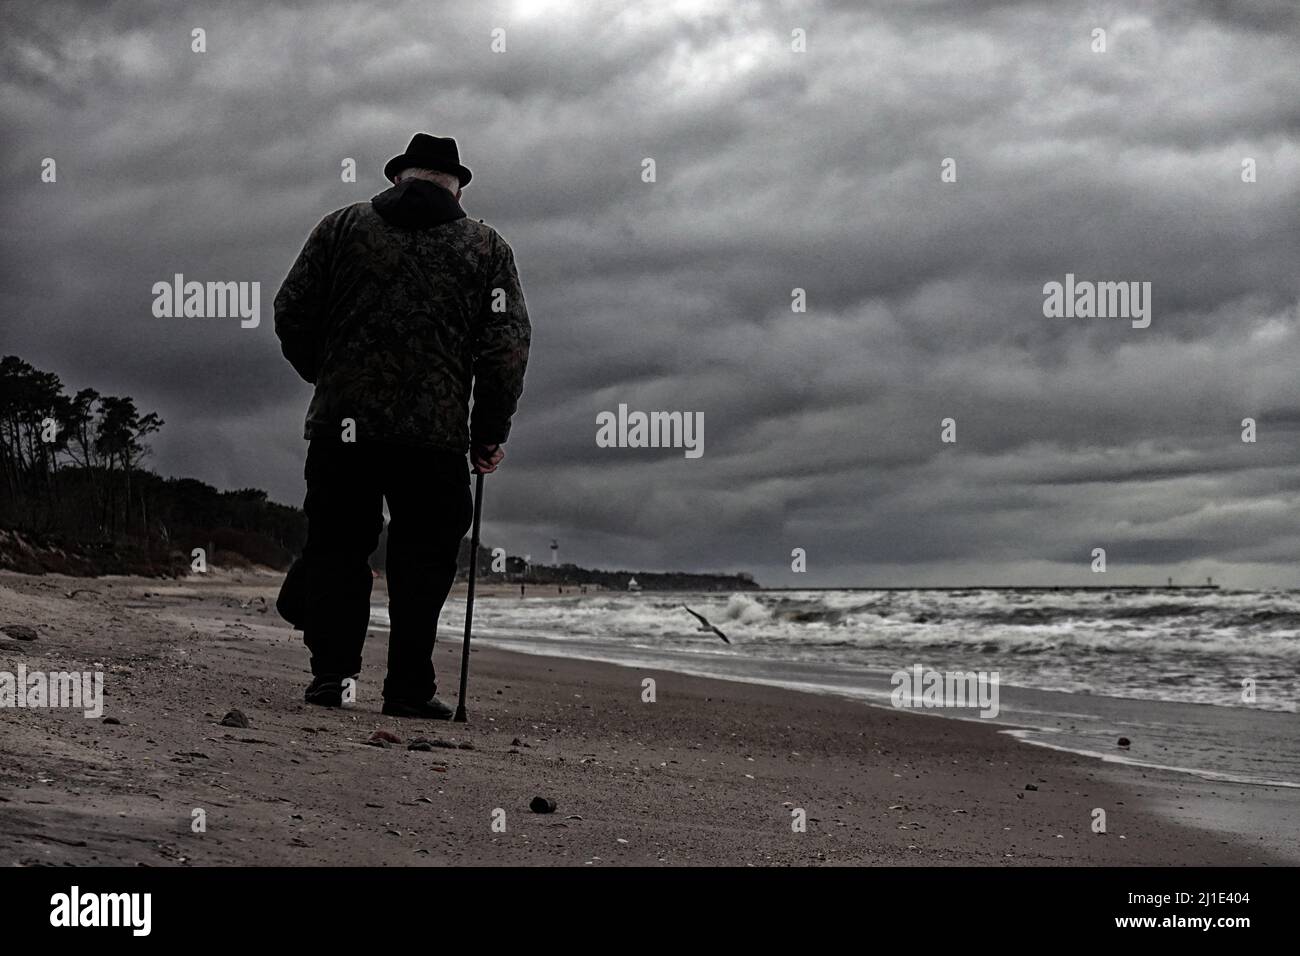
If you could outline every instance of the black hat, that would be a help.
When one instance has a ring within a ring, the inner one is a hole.
[[[472,172],[460,163],[456,141],[450,137],[437,137],[424,133],[416,133],[404,153],[389,160],[384,169],[384,175],[391,181],[395,181],[395,176],[406,168],[421,168],[444,172],[457,176],[462,187],[471,182]]]

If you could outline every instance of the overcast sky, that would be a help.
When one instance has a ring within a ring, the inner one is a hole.
[[[48,0],[3,5],[0,349],[58,373],[67,385],[128,394],[166,419],[150,465],[227,488],[259,486],[284,503],[302,502],[302,419],[311,393],[279,355],[270,302],[309,230],[327,212],[382,190],[382,166],[417,130],[455,136],[475,177],[462,202],[513,245],[535,329],[532,359],[505,466],[488,481],[484,541],[542,560],[557,536],[563,559],[600,567],[754,571],[765,584],[1130,584],[1176,580],[1299,586],[1300,520],[1300,26],[1293,0],[1214,2],[657,2],[76,4]],[[704,413],[706,453],[596,447],[596,414],[619,406]],[[179,271],[189,279],[260,281],[262,321],[154,318],[151,287]],[[1044,283],[1077,278],[1152,283],[1151,327],[1120,319],[1043,317]],[[1094,547],[1108,552],[1105,578],[1089,571]],[[43,158],[57,160],[57,184],[40,183]],[[794,547],[807,550],[808,573],[790,572]],[[1241,442],[1244,417],[1258,419],[1258,442]],[[956,444],[939,441],[945,417],[956,419]],[[343,159],[357,160],[357,183],[341,182]],[[806,289],[808,312],[791,311],[793,288]],[[207,53],[191,52],[193,28],[206,30]],[[657,183],[642,182],[643,158],[656,160]],[[957,182],[941,182],[943,160],[955,159]],[[1256,161],[1257,183],[1242,182],[1244,158]],[[491,51],[492,29],[505,29],[505,53]],[[793,29],[806,30],[806,53],[791,50]],[[1106,53],[1093,52],[1093,29],[1106,29]]]

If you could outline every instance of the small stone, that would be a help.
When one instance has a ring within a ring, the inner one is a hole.
[[[1117,742],[1118,747],[1127,748],[1131,746],[1131,741],[1126,737],[1120,737]]]
[[[474,745],[467,741],[461,743],[457,745],[458,749],[465,750],[474,750]]]
[[[239,728],[249,728],[249,723],[248,719],[244,713],[237,709],[232,709],[221,719],[220,724],[224,726]]]
[[[555,812],[557,805],[555,801],[545,797],[537,796],[531,800],[529,807],[532,812],[540,814],[546,814]]]
[[[1037,785],[1033,784],[1025,784],[1025,790],[1030,791],[1037,791],[1038,789]]]
[[[511,741],[511,746],[517,747],[521,746],[521,741],[517,736]]]
[[[29,626],[17,624],[5,624],[0,626],[0,631],[10,637],[20,641],[36,641],[38,637],[37,632]]]
[[[388,731],[380,729],[374,732],[370,739],[372,741],[377,740],[381,740],[387,743],[396,744],[401,744],[402,742],[398,736]]]
[[[435,749],[433,744],[426,740],[415,740],[409,743],[407,747],[408,751],[429,752]]]
[[[108,725],[120,725],[120,719],[113,717],[105,717],[102,721],[103,724]]]

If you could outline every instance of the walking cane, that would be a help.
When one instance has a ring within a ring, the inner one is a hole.
[[[453,720],[457,722],[467,722],[466,707],[467,684],[476,576],[476,570],[480,536],[480,529],[484,482],[484,474],[477,471],[474,497],[471,548],[469,560],[464,638],[463,644],[458,704]]]

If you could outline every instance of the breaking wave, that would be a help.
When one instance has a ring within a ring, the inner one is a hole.
[[[1295,712],[1300,695],[1300,592],[1122,590],[965,590],[955,591],[817,591],[631,595],[607,591],[564,597],[499,598],[480,604],[484,629],[519,640],[537,634],[562,643],[617,643],[652,657],[657,650],[704,656],[747,655],[778,663],[802,662],[893,670],[919,661],[943,669],[997,668],[1007,684],[1077,693],[1241,706],[1243,680],[1254,680],[1260,692],[1250,706]],[[687,614],[684,603],[727,633],[729,646]]]

